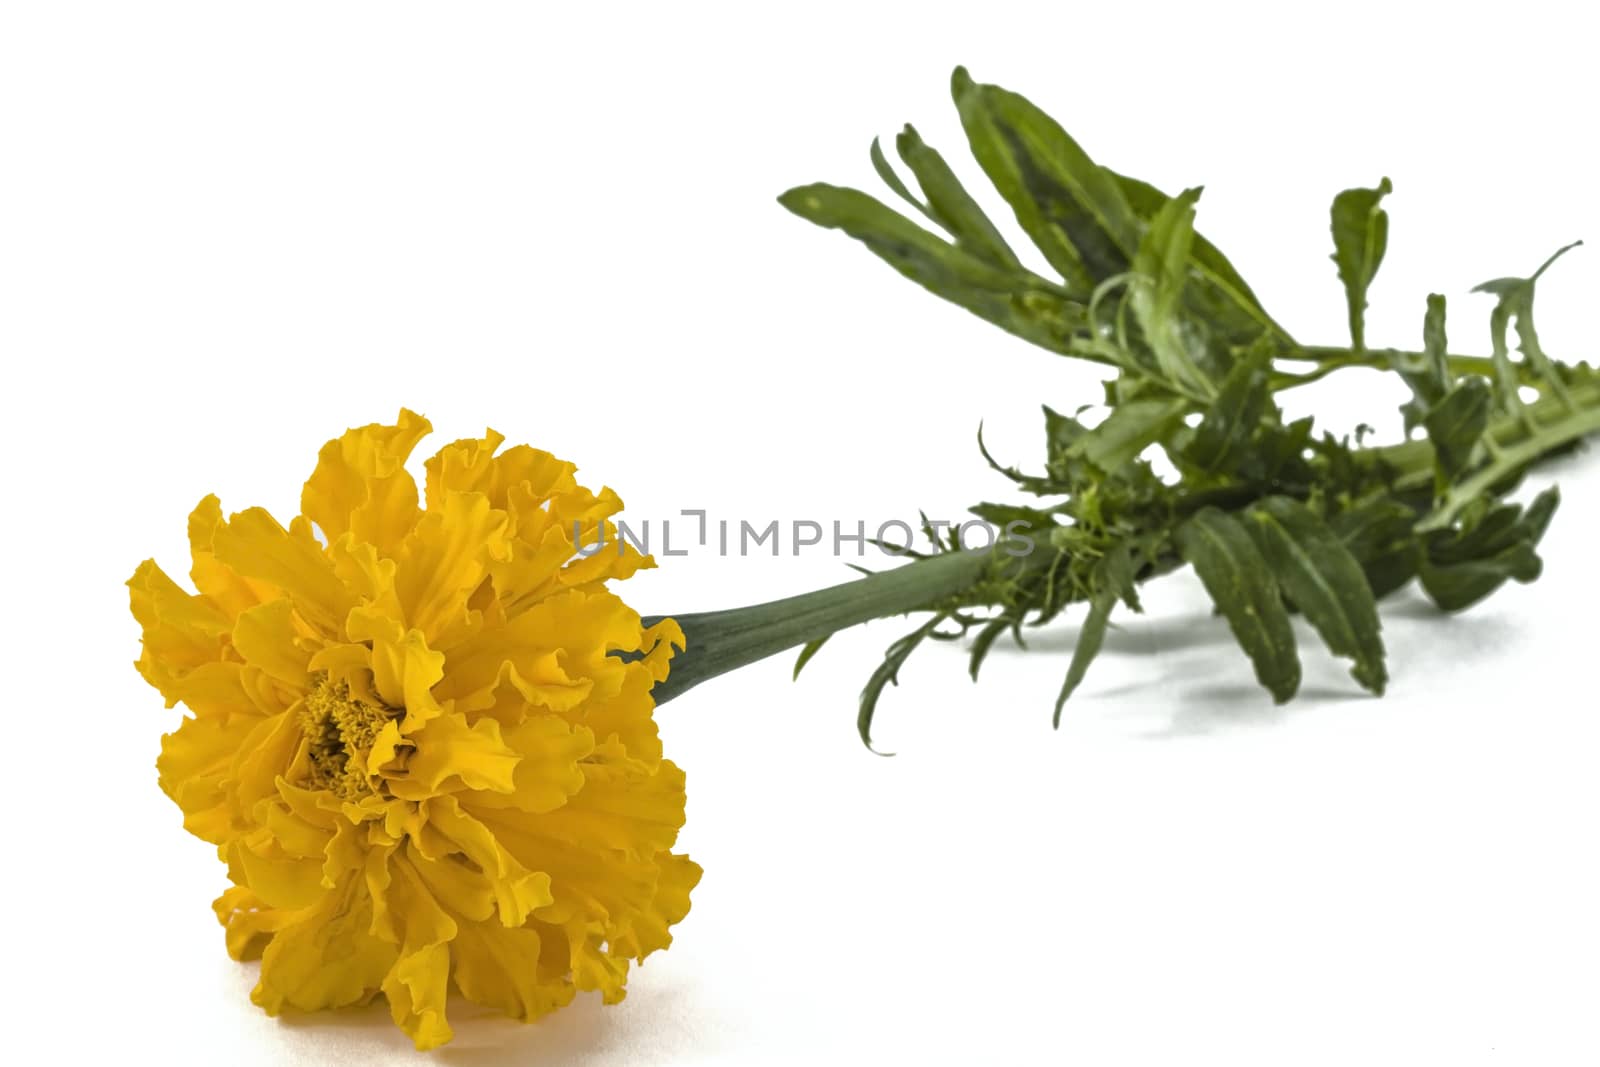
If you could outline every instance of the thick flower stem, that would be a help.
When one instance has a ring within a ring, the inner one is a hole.
[[[734,609],[672,616],[684,630],[688,648],[673,659],[668,678],[651,691],[658,705],[711,678],[866,621],[903,614],[929,606],[962,591],[976,582],[994,557],[994,549],[975,549],[942,553],[832,587],[766,603]],[[646,618],[646,626],[660,619]]]

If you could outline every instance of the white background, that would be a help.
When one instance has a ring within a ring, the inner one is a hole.
[[[1326,204],[1337,189],[1392,177],[1390,255],[1373,290],[1370,338],[1414,345],[1428,290],[1449,294],[1453,348],[1485,352],[1483,279],[1527,272],[1573,237],[1599,238],[1594,35],[1573,5],[1113,5],[742,5],[687,11],[613,5],[85,4],[9,3],[0,19],[0,334],[6,370],[4,996],[12,1062],[319,1063],[419,1062],[382,1011],[277,1023],[248,1005],[252,971],[227,959],[208,906],[224,874],[154,785],[158,736],[177,721],[129,667],[138,643],[122,583],[145,556],[185,571],[184,515],[204,492],[290,516],[321,441],[410,404],[434,420],[440,442],[490,426],[568,457],[657,522],[688,506],[733,519],[948,517],[1007,490],[972,447],[979,419],[1002,460],[1037,462],[1040,402],[1069,409],[1098,395],[1097,373],[1035,350],[919,291],[845,239],[789,217],[773,197],[814,179],[875,188],[866,145],[909,119],[978,187],[945,88],[953,64],[1030,95],[1102,161],[1170,189],[1205,182],[1199,222],[1299,337],[1339,343],[1344,305],[1328,256]],[[690,774],[689,850],[707,871],[674,947],[636,972],[623,1006],[584,1001],[534,1027],[475,1020],[463,1004],[444,1063],[1573,1063],[1600,1063],[1594,606],[1600,466],[1591,454],[1549,468],[1567,495],[1547,541],[1547,578],[1447,620],[1407,590],[1385,608],[1395,682],[1386,700],[1370,700],[1308,639],[1304,697],[1274,710],[1187,576],[1149,588],[1146,617],[1125,619],[1056,733],[1048,717],[1077,620],[1041,632],[1029,654],[997,649],[975,687],[958,648],[919,652],[880,711],[881,760],[854,739],[854,695],[903,619],[838,637],[793,685],[787,656],[707,685],[659,713],[669,752]],[[798,558],[683,557],[622,587],[645,613],[731,606],[844,580],[842,561],[814,551]],[[1541,330],[1557,355],[1596,358],[1600,256],[1576,252],[1540,288]],[[1302,400],[1342,431],[1364,418],[1393,433],[1394,383],[1360,375]]]

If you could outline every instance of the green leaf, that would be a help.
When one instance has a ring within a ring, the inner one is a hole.
[[[1055,121],[1018,94],[974,82],[961,66],[952,73],[952,94],[973,154],[999,193],[1009,203],[1022,229],[1075,293],[1086,298],[1102,280],[1127,270],[1140,238],[1140,224],[1114,176],[1097,165]]]
[[[1521,521],[1522,532],[1536,544],[1541,541],[1560,503],[1560,492],[1558,486],[1551,486],[1537,495],[1525,511]]]
[[[1123,601],[1130,610],[1137,612],[1143,611],[1137,592],[1137,564],[1134,552],[1125,541],[1120,541],[1106,552],[1098,566],[1098,573],[1101,583]]]
[[[1388,230],[1388,215],[1379,205],[1383,197],[1392,191],[1392,183],[1385,176],[1375,189],[1355,188],[1343,191],[1334,198],[1331,209],[1331,227],[1335,250],[1332,256],[1347,297],[1349,325],[1353,347],[1359,352],[1365,350],[1364,320],[1368,289],[1378,270],[1386,250]]]
[[[829,638],[825,636],[805,644],[798,656],[792,672],[792,680],[798,678],[802,670],[826,642]]]
[[[1526,509],[1512,503],[1479,510],[1475,518],[1457,527],[1435,531],[1427,536],[1423,584],[1446,592],[1450,599],[1448,610],[1455,610],[1487,595],[1508,579],[1530,581],[1538,577],[1541,565],[1533,551],[1541,540],[1558,505],[1560,492],[1553,486],[1538,495]]]
[[[1086,327],[1085,308],[1053,289],[1051,284],[1030,274],[1006,270],[938,237],[859,190],[819,183],[789,190],[778,199],[788,210],[820,226],[842,230],[907,277],[937,295],[1022,338],[1053,351],[1067,352],[1070,336]]]
[[[1575,241],[1557,250],[1528,278],[1499,278],[1476,286],[1473,291],[1490,293],[1500,298],[1490,320],[1496,370],[1504,405],[1508,396],[1514,395],[1516,374],[1510,363],[1505,338],[1506,324],[1514,319],[1519,349],[1543,385],[1554,395],[1571,404],[1565,383],[1550,357],[1542,349],[1533,320],[1533,302],[1537,280],[1567,252],[1582,245],[1583,241]]]
[[[1413,528],[1418,516],[1413,509],[1391,498],[1378,497],[1342,513],[1333,521],[1333,529],[1350,552],[1359,562],[1375,598],[1380,599],[1405,585],[1416,576],[1419,563],[1417,538]]]
[[[1542,563],[1531,542],[1519,541],[1491,555],[1443,566],[1424,561],[1420,571],[1421,584],[1429,596],[1441,610],[1448,612],[1461,611],[1489,596],[1509,579],[1525,583],[1536,580],[1542,572]]]
[[[874,137],[869,152],[871,161],[875,171],[890,189],[906,203],[931,221],[937,222],[929,207],[916,197],[903,182],[883,153],[879,139]]]
[[[896,145],[900,157],[911,170],[926,197],[928,213],[956,239],[959,246],[976,256],[1008,270],[1021,271],[1022,265],[999,231],[969,194],[940,154],[922,141],[915,129],[908,124],[897,138]]]
[[[1309,507],[1289,497],[1273,496],[1261,500],[1244,512],[1245,525],[1284,593],[1318,632],[1333,654],[1355,660],[1351,673],[1364,688],[1381,696],[1386,684],[1385,654],[1375,599],[1360,564],[1334,532]]]
[[[1253,539],[1239,520],[1215,508],[1204,508],[1176,530],[1175,539],[1183,558],[1193,565],[1207,591],[1228,622],[1235,637],[1252,662],[1258,679],[1279,704],[1289,700],[1299,688],[1300,668],[1293,632],[1280,590]]]
[[[983,502],[968,508],[970,513],[996,527],[1001,535],[1014,523],[1019,532],[1043,534],[1058,524],[1051,513],[1026,506],[1000,503]]]
[[[1166,202],[1151,222],[1132,259],[1129,298],[1138,326],[1154,353],[1164,379],[1188,394],[1208,398],[1216,391],[1190,351],[1190,345],[1203,345],[1183,310],[1193,236],[1194,206],[1202,190],[1193,188]]]
[[[1424,322],[1424,350],[1420,353],[1391,352],[1389,362],[1411,389],[1414,398],[1402,407],[1407,433],[1425,421],[1430,411],[1442,401],[1452,384],[1448,366],[1445,324],[1446,304],[1443,295],[1430,294],[1427,300],[1427,310]]]
[[[1487,428],[1492,405],[1492,391],[1486,380],[1478,377],[1467,377],[1458,382],[1440,402],[1429,411],[1423,422],[1434,448],[1439,470],[1446,482],[1454,481],[1471,463],[1475,452]]]
[[[1090,610],[1080,631],[1068,670],[1054,707],[1052,726],[1059,728],[1062,712],[1065,704],[1084,678],[1088,668],[1101,649],[1108,626],[1110,615],[1118,598],[1116,590],[1108,586],[1095,593],[1090,602]]]
[[[1423,588],[1443,611],[1460,611],[1484,599],[1507,581],[1532,582],[1542,574],[1542,562],[1535,551],[1559,504],[1559,492],[1554,486],[1538,495],[1526,509],[1507,504],[1491,509],[1472,526],[1436,532],[1429,536],[1420,573]]]
[[[1189,408],[1189,402],[1180,397],[1154,397],[1129,401],[1112,409],[1105,420],[1076,439],[1068,450],[1069,456],[1085,459],[1100,470],[1108,473],[1116,471],[1137,457],[1150,445],[1162,439],[1178,425]]]
[[[1016,617],[1002,615],[987,622],[974,641],[971,652],[969,664],[969,674],[973,681],[977,681],[980,667],[996,639],[1006,630],[1016,626]]]
[[[1267,344],[1256,344],[1235,363],[1184,451],[1184,459],[1205,474],[1234,472],[1248,452],[1251,441],[1270,411],[1276,411],[1269,385],[1271,350]]]
[[[1191,284],[1185,293],[1185,302],[1200,321],[1212,324],[1220,337],[1235,345],[1248,344],[1264,334],[1282,346],[1292,346],[1294,342],[1288,333],[1268,315],[1255,294],[1226,257],[1202,234],[1195,232],[1190,253]],[[1148,224],[1172,198],[1140,179],[1110,172],[1137,215]]]
[[[898,670],[915,649],[943,622],[948,618],[948,614],[941,613],[934,616],[925,624],[893,643],[886,651],[884,660],[870,677],[860,696],[857,724],[858,733],[864,745],[872,750],[871,725],[877,704],[885,687],[891,684],[898,685],[897,676]]]

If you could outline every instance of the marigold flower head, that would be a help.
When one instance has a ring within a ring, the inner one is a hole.
[[[590,989],[620,1001],[630,963],[670,944],[669,927],[685,916],[700,867],[670,850],[684,819],[684,774],[661,754],[650,687],[664,678],[682,631],[670,619],[650,628],[605,585],[654,562],[615,541],[616,494],[579,487],[573,465],[523,445],[499,453],[500,434],[453,443],[427,461],[423,498],[403,465],[430,424],[406,410],[396,423],[356,428],[324,446],[287,530],[260,508],[223,517],[217,497],[207,496],[189,518],[194,595],[147,560],[129,582],[132,611],[143,628],[141,676],[191,715],[162,740],[158,783],[183,811],[186,830],[216,845],[233,884],[214,904],[233,958],[262,960],[253,1000],[268,1012],[328,1010],[385,995],[396,1023],[423,1049],[450,1040],[445,1001],[451,991],[529,1022]],[[577,553],[574,530],[586,546],[605,536],[607,551]]]

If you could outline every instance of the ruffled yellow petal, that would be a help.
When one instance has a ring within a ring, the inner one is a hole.
[[[608,697],[621,689],[627,665],[609,652],[637,650],[642,632],[637,614],[611,593],[572,590],[549,597],[495,630],[484,631],[451,650],[449,672],[436,693],[439,699],[469,698],[492,691],[502,677],[501,668],[509,663],[519,680],[558,679],[559,689],[571,689],[575,681],[588,683],[580,699]],[[537,693],[524,689],[524,696],[537,704]]]
[[[453,796],[434,798],[426,802],[429,822],[443,835],[457,845],[461,853],[482,870],[495,894],[496,907],[505,926],[521,926],[535,909],[551,904],[550,876],[542,871],[530,870],[508,851],[485,824],[464,812]]]
[[[180,699],[178,687],[182,679],[194,669],[222,658],[222,636],[229,630],[229,622],[225,615],[203,597],[186,593],[152,561],[147,560],[139,566],[128,584],[132,612],[143,629],[142,654],[136,665],[147,681],[161,692],[170,707]]]
[[[389,707],[405,709],[401,730],[408,733],[444,712],[432,691],[445,675],[445,655],[429,648],[425,635],[418,629],[405,630],[389,616],[358,609],[350,615],[350,635],[354,641],[370,641],[372,649],[372,670],[376,693]]]
[[[288,599],[278,599],[249,608],[238,616],[232,631],[232,645],[248,664],[258,668],[272,678],[293,687],[305,687],[311,654],[309,644],[295,620],[294,606]]]
[[[309,534],[299,535],[283,528],[264,509],[254,508],[235,514],[213,533],[213,549],[217,559],[240,575],[268,582],[282,590],[294,603],[305,620],[329,636],[339,634],[346,615],[357,602],[356,596],[341,580],[322,548]]]
[[[685,918],[690,908],[690,893],[703,876],[702,868],[684,855],[669,854],[657,859],[659,875],[655,894],[649,906],[631,915],[626,922],[619,924],[619,932],[610,941],[611,952],[642,960],[653,952],[669,947],[672,941],[670,927]]]
[[[450,970],[449,942],[457,935],[458,926],[439,904],[408,861],[399,856],[392,861],[393,876],[389,890],[391,911],[400,916],[403,927],[401,954],[381,984],[396,1024],[411,1037],[419,1050],[430,1049],[449,1041],[453,1033],[445,1017]]]
[[[415,749],[405,767],[405,777],[396,779],[390,784],[394,795],[405,799],[422,800],[437,794],[445,783],[453,779],[457,785],[468,789],[510,793],[515,789],[514,773],[522,755],[502,739],[498,722],[488,718],[469,725],[464,714],[454,713],[436,718],[408,736]]]
[[[298,911],[274,935],[263,953],[259,981],[252,995],[253,1002],[274,1016],[287,1008],[310,1011],[347,1006],[370,1001],[398,957],[398,947],[371,934],[371,902],[354,879],[339,889],[324,893],[316,903]]]
[[[548,500],[552,495],[576,489],[575,466],[544,452],[522,444],[495,455],[505,436],[489,428],[482,439],[463,439],[447,445],[426,463],[426,499],[430,508],[436,507],[450,491],[481,493],[488,497],[494,508],[505,511],[511,491],[519,489],[537,501]]]
[[[266,907],[249,888],[234,885],[224,892],[213,904],[213,910],[226,930],[226,946],[231,958],[242,961],[259,959],[271,936],[294,919],[294,913]]]
[[[608,763],[587,762],[581,767],[586,784],[565,804],[547,813],[538,823],[542,833],[576,844],[596,844],[643,860],[671,848],[684,821],[686,797],[684,773],[670,761],[662,760],[654,771],[627,761]]]
[[[278,591],[268,584],[243,577],[216,559],[213,549],[214,532],[224,523],[220,502],[215,495],[207,495],[189,515],[188,530],[192,560],[190,576],[200,594],[206,597],[230,619],[252,606],[278,596]]]
[[[510,548],[505,536],[506,514],[491,507],[487,497],[477,493],[447,492],[438,508],[427,511],[403,544],[394,581],[395,592],[408,627],[420,630],[442,648],[452,643],[450,639],[463,633],[467,625],[467,600],[485,578],[491,559],[507,557]]]
[[[202,718],[185,719],[177,730],[163,737],[157,764],[159,785],[183,812],[185,829],[208,842],[222,845],[234,829],[234,809],[226,787],[235,755],[254,727],[255,722],[247,717],[206,716]]]
[[[566,975],[569,963],[564,936],[553,940],[552,949],[546,950],[544,936],[533,926],[509,929],[488,924],[476,924],[462,928],[452,945],[455,981],[466,998],[528,1023],[571,1002],[577,989]]]
[[[392,555],[416,521],[418,497],[415,482],[403,466],[417,442],[432,429],[426,419],[403,408],[395,425],[373,424],[351,430],[325,445],[319,454],[317,466],[301,493],[302,513],[320,528],[330,543],[349,533],[355,541],[373,546],[381,555]]]

